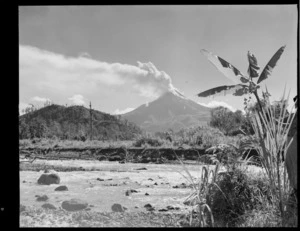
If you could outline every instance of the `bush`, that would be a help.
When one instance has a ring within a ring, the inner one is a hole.
[[[218,175],[217,180],[217,184],[219,188],[215,187],[210,196],[210,205],[213,214],[216,220],[220,220],[227,226],[236,226],[244,221],[245,216],[244,216],[246,212],[261,208],[265,204],[262,198],[266,198],[270,197],[270,191],[268,185],[262,180],[251,180],[244,171],[238,168],[231,171],[227,171],[223,173]]]
[[[173,146],[180,146],[184,144],[191,146],[200,146],[203,148],[208,148],[216,145],[221,143],[226,144],[231,143],[235,144],[238,142],[239,138],[235,137],[228,137],[223,134],[218,128],[214,128],[209,126],[201,126],[197,127],[194,127],[186,129],[183,129],[176,133],[176,140],[173,144],[175,145]]]
[[[164,142],[160,139],[159,138],[155,138],[148,136],[143,136],[139,138],[133,143],[134,148],[135,147],[139,147],[148,146],[146,145],[153,147],[157,147],[161,146]]]

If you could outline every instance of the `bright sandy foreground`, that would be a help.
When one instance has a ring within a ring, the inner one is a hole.
[[[173,186],[184,183],[188,185],[190,184],[183,175],[187,176],[181,165],[149,164],[135,164],[131,163],[121,164],[117,162],[74,160],[64,160],[62,161],[56,160],[51,161],[37,160],[34,163],[44,164],[58,166],[79,167],[83,167],[86,171],[58,172],[61,180],[60,185],[66,185],[69,191],[54,191],[58,184],[46,185],[40,185],[36,183],[43,171],[20,171],[20,203],[26,206],[42,207],[40,206],[46,202],[37,202],[35,195],[42,195],[46,194],[49,198],[48,202],[59,208],[64,200],[68,200],[72,198],[77,198],[86,201],[89,205],[93,205],[92,211],[99,212],[111,212],[111,206],[115,203],[119,203],[128,209],[126,212],[132,212],[145,211],[144,205],[150,203],[157,211],[168,206],[179,207],[181,212],[188,209],[189,206],[184,205],[183,202],[192,191],[192,188],[173,188]],[[201,173],[202,165],[186,165],[192,176],[198,179]],[[261,174],[261,168],[250,166],[248,170],[253,174]],[[130,189],[138,190],[138,193],[133,193],[129,196],[125,196],[125,192]],[[145,168],[148,170],[135,170],[138,168]],[[101,178],[105,181],[98,181],[97,178]],[[215,166],[210,166],[211,170]],[[145,196],[146,192],[150,196]],[[95,171],[87,171],[91,169]]]

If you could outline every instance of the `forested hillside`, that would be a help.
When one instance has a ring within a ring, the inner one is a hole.
[[[44,137],[51,138],[56,137],[62,139],[67,139],[86,140],[90,135],[90,110],[82,106],[71,106],[69,107],[53,104],[35,111],[30,112],[19,117],[19,139],[30,139],[35,137],[39,138]],[[92,133],[93,139],[106,140],[116,139],[123,140],[133,139],[137,134],[141,134],[141,130],[138,126],[123,119],[119,116],[115,116],[98,111],[92,109]]]

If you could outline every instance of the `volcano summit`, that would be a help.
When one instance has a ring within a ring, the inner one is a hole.
[[[207,123],[210,119],[210,108],[202,106],[191,100],[187,98],[176,90],[172,90],[165,93],[157,99],[149,103],[140,106],[134,110],[129,112],[121,115],[129,121],[134,123],[138,125],[143,129],[150,132],[167,131],[165,130],[172,129],[173,131],[177,131],[183,128],[194,126],[203,125]]]

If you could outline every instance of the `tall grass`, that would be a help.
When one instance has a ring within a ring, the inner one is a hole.
[[[192,186],[192,191],[186,199],[184,203],[188,202],[192,207],[190,214],[189,225],[193,227],[196,221],[196,225],[200,227],[214,227],[214,217],[212,211],[210,207],[211,201],[210,195],[213,189],[220,187],[216,184],[216,180],[219,170],[220,164],[219,162],[214,166],[211,169],[209,165],[202,166],[201,171],[201,175],[196,181],[194,179],[182,160],[178,157],[174,150],[173,151],[175,155],[180,162],[186,175],[181,174]],[[196,219],[194,218],[196,214]]]
[[[293,139],[288,140],[288,134],[295,116],[296,112],[295,103],[292,107],[295,113],[288,113],[287,109],[288,105],[282,100],[279,104],[280,108],[280,112],[277,119],[275,116],[275,107],[272,107],[268,97],[266,97],[266,105],[260,110],[255,111],[251,121],[254,129],[256,138],[259,143],[257,150],[260,155],[262,165],[268,178],[273,196],[274,201],[280,211],[282,222],[284,221],[284,217],[287,207],[287,203],[292,190],[288,178],[286,165],[282,161],[282,154],[285,160],[287,151]],[[285,90],[282,98],[285,99]],[[287,99],[289,98],[289,93]]]

